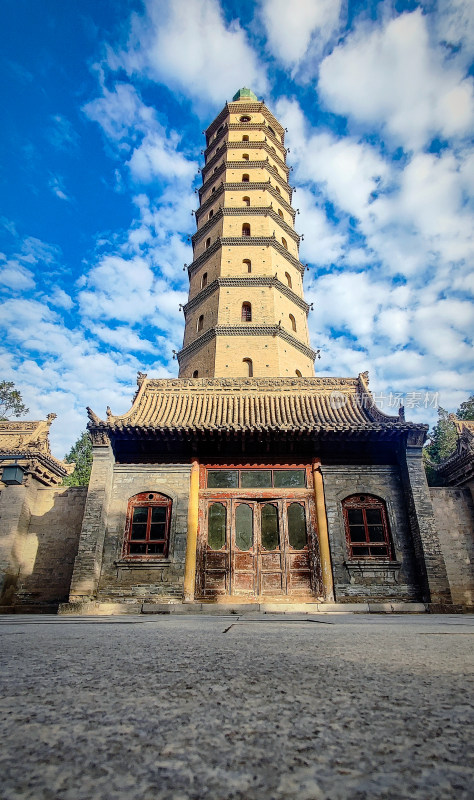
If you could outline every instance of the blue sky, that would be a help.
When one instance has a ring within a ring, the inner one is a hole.
[[[474,6],[470,0],[427,2],[345,2],[335,0],[263,0],[256,2],[204,0],[3,0],[0,51],[2,88],[0,254],[2,378],[15,381],[35,419],[57,412],[51,435],[54,452],[61,457],[85,426],[87,404],[103,417],[108,404],[116,414],[129,409],[138,369],[163,378],[178,374],[172,351],[181,348],[184,321],[178,307],[187,298],[187,276],[181,267],[192,259],[188,236],[195,230],[193,215],[204,143],[203,130],[240,86],[251,86],[286,126],[298,229],[304,236],[300,257],[311,266],[305,277],[306,298],[315,305],[309,319],[312,344],[323,352],[316,374],[352,376],[369,369],[372,387],[389,414],[390,393],[404,395],[407,418],[432,422],[437,402],[453,410],[472,392],[473,269],[474,103],[473,74]]]

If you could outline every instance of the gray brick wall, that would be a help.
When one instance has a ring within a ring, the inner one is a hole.
[[[398,467],[379,465],[321,465],[323,477],[334,582],[335,598],[337,602],[374,600],[381,601],[414,601],[420,598],[420,584],[401,480]],[[342,500],[354,493],[375,495],[385,500],[396,560],[400,567],[380,570],[360,561],[355,565],[348,557],[342,509]]]
[[[471,607],[474,606],[474,507],[471,491],[467,488],[437,488],[431,487],[430,492],[439,540],[446,567],[453,602]]]
[[[74,561],[77,551],[87,491],[86,487],[40,487],[33,479],[28,486],[8,487],[3,490],[0,505],[0,518],[4,556],[8,555],[8,562],[4,568],[6,577],[0,605],[13,607],[22,606],[56,606],[67,599]]]
[[[97,598],[102,601],[132,598],[141,599],[160,597],[181,597],[183,593],[184,569],[186,546],[190,469],[190,464],[172,464],[168,465],[116,465],[113,474],[104,545],[102,567]],[[139,565],[128,563],[122,558],[123,540],[129,499],[138,493],[147,491],[159,492],[171,498],[173,503],[172,508],[169,551],[167,559],[157,559],[149,566],[145,563]]]

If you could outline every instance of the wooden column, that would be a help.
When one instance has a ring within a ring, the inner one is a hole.
[[[197,545],[198,523],[199,499],[199,460],[193,457],[190,476],[190,486],[188,512],[187,541],[185,565],[184,586],[184,602],[191,602],[194,600]]]
[[[322,580],[324,599],[329,602],[334,601],[334,592],[329,540],[324,493],[323,479],[320,469],[320,459],[314,459],[312,466],[316,509],[321,565]]]

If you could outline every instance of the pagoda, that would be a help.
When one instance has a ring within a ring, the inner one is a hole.
[[[189,287],[183,345],[178,354],[179,378],[157,380],[139,372],[132,409],[120,416],[108,411],[104,420],[88,409],[94,458],[79,546],[72,579],[68,609],[136,609],[177,603],[278,604],[384,603],[450,602],[449,586],[435,528],[420,452],[428,426],[406,422],[402,411],[391,417],[380,412],[369,390],[367,372],[353,378],[315,377],[314,364],[318,352],[310,344],[307,321],[310,309],[303,292],[304,265],[300,259],[283,126],[251,90],[239,90],[207,128],[192,263],[188,265]]]

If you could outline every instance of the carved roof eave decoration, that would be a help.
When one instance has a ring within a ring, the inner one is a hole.
[[[287,181],[275,170],[271,166],[268,161],[258,162],[225,162],[225,160],[198,189],[198,193],[200,198],[214,183],[219,177],[229,169],[240,169],[244,170],[246,167],[251,168],[258,168],[267,170],[272,176],[284,189],[287,192],[291,203],[293,190]],[[243,186],[247,186],[250,182],[241,182]]]
[[[262,325],[251,323],[244,323],[240,325],[218,325],[211,328],[177,353],[178,364],[190,354],[198,350],[207,343],[218,336],[277,336],[283,339],[313,361],[316,359],[317,352],[298,339],[294,337],[287,331],[279,325]]]
[[[208,145],[204,151],[204,157],[207,163],[208,156],[212,151],[231,130],[239,130],[243,132],[250,130],[261,130],[278,148],[284,159],[287,154],[287,150],[284,146],[272,132],[268,130],[268,126],[264,123],[226,123],[216,138]]]
[[[191,310],[196,307],[221,287],[251,287],[266,286],[276,289],[291,300],[307,314],[309,313],[310,306],[290,288],[275,277],[271,277],[255,275],[250,275],[246,276],[219,277],[209,284],[191,299],[187,304],[183,306],[183,311],[185,315]]]
[[[284,140],[285,129],[282,126],[265,105],[263,102],[251,102],[247,103],[242,101],[227,103],[219,114],[205,131],[206,138],[210,137],[220,126],[225,120],[228,115],[234,113],[261,113],[265,118]]]
[[[187,267],[189,276],[203,264],[222,247],[239,245],[248,247],[255,246],[271,246],[276,250],[303,275],[306,268],[300,261],[290,254],[286,248],[273,237],[220,237],[214,242],[199,256]]]
[[[275,211],[272,206],[264,207],[254,207],[246,206],[244,207],[220,207],[216,212],[211,219],[206,222],[203,226],[192,235],[191,239],[193,246],[203,238],[214,227],[215,223],[223,219],[224,216],[268,216],[299,245],[301,238],[298,233],[285,222]]]
[[[278,193],[269,180],[267,182],[259,183],[246,182],[234,183],[221,183],[216,189],[215,193],[211,194],[209,198],[195,211],[196,221],[198,222],[200,218],[215,202],[218,197],[226,191],[238,190],[259,191],[268,191],[291,216],[295,221],[296,212],[291,205],[287,203],[282,196]]]
[[[227,140],[219,147],[211,158],[207,160],[202,168],[202,174],[213,166],[217,162],[224,152],[231,150],[263,149],[280,167],[289,173],[290,169],[287,165],[283,158],[276,154],[270,145],[264,140],[235,141]]]
[[[385,415],[375,421],[370,402],[361,393],[364,389],[364,381],[359,378],[228,378],[192,379],[148,379],[143,392],[139,392],[129,412],[119,416],[109,415],[106,421],[99,420],[94,414],[93,434],[109,440],[109,436],[123,435],[131,437],[174,439],[191,442],[211,436],[257,436],[270,435],[275,439],[289,435],[296,436],[343,435],[350,438],[397,438],[406,434],[423,436],[428,427]],[[345,397],[345,403],[334,402],[335,397],[339,400]]]
[[[9,458],[25,468],[27,473],[34,475],[43,485],[57,485],[61,483],[63,478],[74,470],[75,464],[60,460],[51,454],[49,439],[50,427],[57,415],[51,412],[45,420],[33,421],[0,421],[0,455],[2,459],[1,464],[4,466],[9,463]]]

